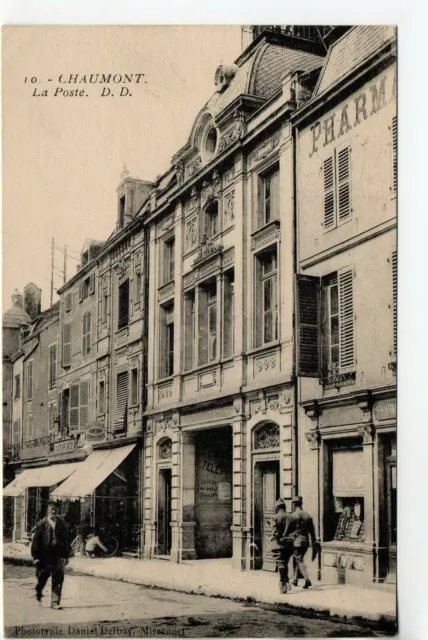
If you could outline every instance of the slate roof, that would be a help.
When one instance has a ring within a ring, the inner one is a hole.
[[[374,26],[364,26],[355,26],[331,46],[328,54],[316,88],[313,97],[322,94],[360,65],[363,61],[372,55],[391,39],[395,37],[396,32],[395,27],[386,25]]]

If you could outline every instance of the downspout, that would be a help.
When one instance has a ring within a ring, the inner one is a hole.
[[[297,154],[296,150],[297,130],[295,126],[291,123],[292,130],[293,176],[293,190],[292,194],[293,208],[293,291],[293,348],[294,410],[294,449],[293,453],[294,463],[294,472],[293,485],[295,495],[299,495],[299,462],[298,419],[298,405],[300,386],[300,381],[297,375],[297,343],[296,320],[296,280],[295,276],[298,272],[298,235],[297,212]]]

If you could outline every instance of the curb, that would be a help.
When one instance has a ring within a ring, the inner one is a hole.
[[[199,595],[207,597],[226,599],[251,604],[255,604],[260,607],[275,610],[280,610],[287,614],[322,619],[328,619],[338,622],[345,622],[382,631],[388,635],[396,635],[398,627],[395,616],[389,615],[370,616],[366,617],[356,613],[330,609],[323,606],[305,606],[282,601],[268,601],[252,596],[247,596],[219,593],[218,588],[207,585],[202,585],[198,587],[194,587],[159,581],[155,583],[151,579],[137,581],[130,578],[104,575],[100,575],[95,572],[85,571],[68,565],[65,572],[73,575],[88,576],[103,579],[134,584],[152,589],[166,590],[193,595]],[[31,558],[6,556],[3,563],[29,566],[34,566]]]

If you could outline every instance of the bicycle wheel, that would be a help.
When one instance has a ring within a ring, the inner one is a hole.
[[[71,548],[74,555],[76,555],[76,553],[81,552],[83,544],[83,538],[79,533],[74,539],[71,544]]]
[[[114,556],[117,552],[119,545],[118,541],[117,539],[113,537],[108,537],[103,543],[106,548],[108,552],[104,553],[104,557],[110,557]]]

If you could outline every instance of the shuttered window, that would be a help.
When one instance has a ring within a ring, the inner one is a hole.
[[[82,336],[83,340],[82,349],[83,355],[89,354],[91,350],[91,312],[87,312],[83,315],[82,326],[83,324],[82,331]]]
[[[65,297],[65,302],[64,306],[65,312],[67,312],[71,311],[72,307],[72,293],[70,292],[71,293],[67,293]]]
[[[29,440],[33,439],[34,435],[34,418],[33,414],[28,414],[27,419],[27,439]]]
[[[124,429],[126,425],[126,417],[128,397],[128,371],[117,374],[116,397],[115,415],[114,424],[114,429],[119,430]]]
[[[14,399],[16,399],[20,398],[21,390],[21,379],[20,374],[16,374],[14,378]]]
[[[258,227],[262,226],[278,218],[279,216],[279,171],[277,166],[258,177],[258,187],[259,191],[258,198]]]
[[[396,357],[397,353],[397,251],[392,252],[392,274],[393,296],[393,348],[394,348],[393,352]]]
[[[333,155],[325,160],[323,166],[324,194],[324,221],[323,225],[325,230],[333,229],[339,224],[348,220],[351,215],[351,185],[350,146],[345,146],[335,150]]]
[[[393,168],[392,166],[393,174],[393,192],[396,193],[397,191],[397,117],[395,116],[392,121],[392,158]]]
[[[78,384],[70,386],[70,400],[69,417],[69,421],[70,431],[78,430],[79,424],[79,385]]]
[[[340,326],[340,369],[346,369],[355,365],[354,344],[354,315],[353,272],[353,268],[346,268],[338,272],[339,298]]]
[[[13,421],[12,441],[12,444],[18,444],[20,441],[20,420],[19,418]]]
[[[71,335],[71,324],[63,324],[63,334],[62,357],[62,367],[69,367],[71,364],[71,349],[72,345],[71,340],[72,340]]]
[[[297,375],[304,377],[319,377],[320,373],[320,278],[311,276],[301,275],[296,275],[296,288],[297,300],[296,307],[297,315],[296,319],[297,343]]]
[[[54,403],[50,403],[48,407],[48,428],[49,432],[54,432],[55,430],[55,425],[54,421],[56,416],[57,411],[56,406]]]
[[[128,326],[129,318],[129,280],[125,280],[119,287],[119,296],[118,305],[119,303],[118,312],[118,329]]]
[[[70,431],[85,428],[88,422],[89,400],[89,380],[84,380],[77,384],[71,385],[70,389],[69,410],[69,419]]]
[[[27,366],[27,400],[30,401],[33,399],[33,380],[34,362],[30,361]]]
[[[49,384],[49,389],[53,389],[56,385],[57,373],[57,345],[51,345],[49,348],[49,370],[48,374]]]

